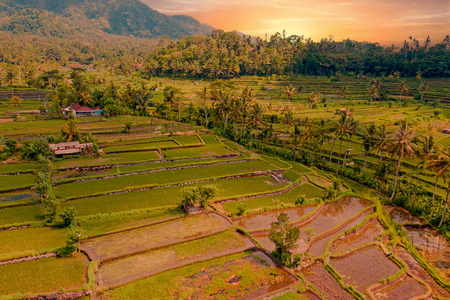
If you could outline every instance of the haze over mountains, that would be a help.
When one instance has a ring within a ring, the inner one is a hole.
[[[208,34],[215,28],[201,23],[193,18],[185,15],[169,16],[160,13],[152,9],[138,0],[4,0],[0,0],[0,31],[8,31],[17,34],[28,33],[46,36],[65,37],[82,35],[86,34],[100,36],[104,33],[145,38],[155,38],[163,35],[167,35],[174,39],[182,35]]]

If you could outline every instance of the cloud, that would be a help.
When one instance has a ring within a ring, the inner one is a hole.
[[[333,34],[337,40],[349,38],[380,42],[397,40],[401,41],[410,35],[416,35],[416,38],[423,38],[428,35],[437,37],[444,36],[450,25],[450,0],[377,0],[344,0],[340,1],[330,0],[276,0],[263,2],[259,0],[227,0],[140,0],[144,3],[161,12],[169,14],[185,14],[190,15],[216,28],[227,30],[236,30],[249,34],[262,36],[266,33],[271,34],[285,30],[290,34],[295,34],[309,36],[316,40]]]

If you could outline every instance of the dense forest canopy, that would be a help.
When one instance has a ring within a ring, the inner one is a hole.
[[[68,66],[72,64],[90,65],[101,68],[108,67],[120,73],[129,74],[138,68],[153,76],[167,76],[201,78],[227,78],[245,75],[269,76],[274,74],[279,75],[303,75],[326,76],[357,75],[387,76],[397,74],[401,76],[416,76],[418,73],[425,77],[448,77],[450,73],[450,40],[449,36],[431,46],[431,40],[419,41],[410,36],[401,47],[385,47],[377,43],[361,42],[351,40],[335,41],[332,37],[316,42],[311,39],[296,35],[285,37],[277,33],[266,40],[242,35],[235,32],[227,32],[216,30],[210,35],[186,36],[174,41],[167,36],[157,39],[147,39],[107,34],[102,37],[94,35],[87,37],[79,33],[71,39],[64,39],[53,37],[45,37],[28,34],[17,35],[6,32],[0,32],[0,62],[5,73],[8,66],[15,68],[21,67],[25,73],[38,66],[42,69]]]
[[[17,34],[30,33],[45,36],[51,36],[67,38],[77,33],[81,33],[100,36],[106,33],[119,35],[152,38],[167,35],[173,38],[177,38],[181,35],[209,34],[213,28],[203,24],[189,16],[167,16],[152,9],[138,0],[123,0],[119,1],[103,0],[18,0],[0,0],[0,31],[7,31]]]
[[[359,42],[351,40],[335,41],[333,37],[325,38],[318,42],[296,35],[285,37],[278,33],[271,36],[269,40],[264,40],[260,38],[241,37],[236,32],[225,32],[216,30],[209,36],[195,36],[172,42],[166,47],[162,47],[150,54],[146,62],[147,70],[156,75],[192,75],[212,77],[226,77],[243,75],[299,74],[310,75],[369,74],[376,76],[392,74],[399,71],[402,76],[415,76],[418,72],[428,77],[446,77],[450,75],[449,36],[432,46],[430,38],[422,42],[410,37],[406,40],[401,48],[381,46],[377,43]]]

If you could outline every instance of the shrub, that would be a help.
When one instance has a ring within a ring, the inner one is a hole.
[[[72,207],[66,207],[59,215],[62,219],[64,223],[65,226],[68,226],[74,223],[77,213],[74,207],[70,206]]]

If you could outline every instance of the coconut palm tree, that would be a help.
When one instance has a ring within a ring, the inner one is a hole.
[[[77,121],[73,119],[69,119],[65,127],[61,129],[62,136],[62,140],[68,142],[75,140],[78,140],[79,136],[77,124]]]
[[[389,140],[388,148],[389,152],[392,156],[397,156],[398,158],[393,190],[390,200],[394,198],[396,190],[399,170],[401,165],[401,159],[411,157],[415,153],[417,146],[413,141],[416,136],[415,131],[409,131],[407,122],[402,122],[397,130],[393,132]]]
[[[285,124],[285,136],[283,148],[283,152],[285,150],[290,126],[294,125],[293,124],[293,114],[291,109],[289,107],[287,110],[283,112],[283,121]]]
[[[429,91],[429,87],[427,82],[423,81],[419,87],[419,89],[421,93],[421,102],[423,102],[424,93],[428,91]]]
[[[249,125],[251,124],[255,126],[255,139],[257,139],[258,133],[258,125],[259,125],[263,124],[262,117],[264,110],[263,106],[260,104],[256,103],[251,107],[250,116],[250,122],[248,123]]]
[[[285,92],[286,96],[289,101],[289,104],[292,99],[293,94],[295,90],[295,86],[294,88],[290,83],[288,87],[287,86]]]
[[[15,75],[13,71],[14,70],[9,69],[7,72],[6,76],[6,80],[10,86],[11,92],[11,98],[15,97],[14,96],[13,93],[13,89],[12,85],[14,81]]]
[[[400,84],[399,88],[401,93],[400,101],[402,101],[404,94],[405,96],[409,94],[409,89],[406,84],[405,81],[402,81]]]
[[[338,175],[341,159],[341,155],[342,147],[343,137],[349,133],[349,127],[350,129],[352,122],[353,124],[353,117],[350,115],[343,113],[338,121],[337,126],[337,133],[339,136],[340,141],[339,152],[338,164],[337,167],[336,172]]]
[[[373,136],[375,153],[377,154],[380,153],[380,158],[379,165],[381,166],[382,161],[383,157],[383,152],[386,148],[388,144],[388,136],[389,134],[387,130],[387,126],[384,124],[377,127],[376,126],[375,131]]]
[[[13,96],[10,100],[11,104],[17,109],[18,116],[20,116],[19,107],[21,106],[23,99],[20,98],[16,96]]]
[[[205,122],[205,126],[207,129],[208,125],[208,110],[207,106],[208,94],[207,89],[208,88],[204,87],[203,88],[201,91],[197,92],[197,96],[199,97],[200,101],[200,105],[204,113]]]
[[[366,170],[368,156],[370,152],[370,150],[374,147],[375,143],[374,136],[376,127],[372,124],[362,129],[361,133],[362,137],[362,144],[366,152],[365,155],[366,156],[363,167],[363,170]]]
[[[425,137],[422,142],[421,140],[421,145],[417,149],[415,154],[419,159],[420,161],[418,165],[419,169],[419,171],[416,180],[415,190],[416,190],[421,176],[426,163],[427,163],[430,158],[430,156],[434,153],[435,147],[434,137],[431,135],[427,137]]]
[[[349,152],[349,148],[352,138],[358,131],[359,122],[354,120],[353,118],[352,118],[347,130],[347,133],[349,136],[347,147],[344,157],[342,165],[342,168],[345,168],[345,163],[347,156]]]
[[[437,152],[432,156],[429,162],[430,168],[436,170],[436,177],[443,177],[444,181],[449,180],[449,184],[447,188],[446,198],[444,202],[444,206],[441,219],[439,224],[439,228],[442,225],[445,218],[446,210],[448,203],[449,196],[450,192],[450,146],[447,145],[447,147],[441,146],[439,147]]]

